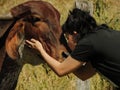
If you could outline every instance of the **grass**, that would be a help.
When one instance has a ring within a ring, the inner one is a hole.
[[[34,54],[30,52],[25,52],[25,58],[23,59],[24,63],[25,63],[19,76],[19,77],[17,85],[16,90],[76,90],[76,77],[72,74],[67,75],[69,76],[65,76],[61,78],[60,78],[44,63],[42,61],[39,57]],[[93,1],[94,8],[93,11],[93,15],[96,19],[99,24],[104,23],[108,24],[108,25],[116,30],[120,30],[120,9],[119,4],[120,6],[120,0],[90,0]],[[43,0],[50,2],[53,6],[57,8],[61,15],[61,19],[60,21],[61,25],[64,23],[68,15],[69,11],[70,10],[74,7],[75,3],[75,1],[73,0]],[[97,74],[92,78],[90,80],[91,85],[90,86],[91,90],[112,90],[112,88],[113,88],[111,84],[98,74]],[[0,8],[1,12],[0,13],[0,17],[7,18],[5,17],[9,16],[9,12],[10,8],[26,1],[29,1],[27,0],[12,0],[8,3],[9,0],[0,0]]]

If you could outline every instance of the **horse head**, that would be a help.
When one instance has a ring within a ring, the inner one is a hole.
[[[59,58],[59,51],[58,53],[60,46],[60,41],[59,43],[60,36],[62,32],[60,24],[60,15],[57,9],[54,8],[50,3],[42,1],[30,1],[19,5],[11,9],[11,12],[13,16],[16,20],[16,22],[11,29],[9,34],[6,40],[5,46],[7,53],[9,57],[15,60],[21,58],[22,56],[22,50],[24,49],[25,41],[26,39],[30,40],[28,39],[34,38],[40,41],[42,44],[47,53],[51,56],[57,59]]]

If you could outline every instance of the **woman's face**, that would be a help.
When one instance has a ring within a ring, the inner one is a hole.
[[[77,32],[72,33],[74,34],[65,33],[64,35],[66,39],[68,45],[71,50],[73,51],[77,43],[75,39],[75,38],[77,34]]]

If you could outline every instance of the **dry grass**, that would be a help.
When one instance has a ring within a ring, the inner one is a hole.
[[[111,0],[93,0],[94,2],[94,17],[96,18],[97,22],[101,23],[105,23],[109,25],[111,27],[115,29],[119,29],[120,31],[120,9],[119,4],[120,6],[120,0],[113,0],[115,1]]]
[[[47,65],[42,59],[35,54],[34,54],[28,50],[26,48],[24,51],[24,55],[26,56],[23,56],[24,60],[24,64],[25,63],[19,76],[19,79],[17,85],[16,90],[75,90],[75,77],[71,74],[67,76],[61,77],[61,78],[56,75]]]
[[[41,60],[35,55],[29,52],[25,52],[26,57],[25,55],[24,61],[25,63],[20,74],[16,89],[17,90],[75,90],[76,85],[75,82],[75,77],[71,74],[67,76],[60,78],[57,76],[55,74],[45,63],[41,62],[43,60]],[[119,29],[120,31],[120,9],[119,4],[120,6],[120,0],[92,0],[94,5],[94,16],[99,24],[101,23],[105,23],[115,29]],[[61,26],[64,22],[69,12],[74,6],[74,0],[44,0],[49,2],[56,7],[61,14]],[[91,90],[112,90],[111,84],[102,77],[98,74],[89,80],[91,80]],[[1,12],[0,13],[0,17],[5,18],[9,16],[9,9],[16,5],[17,5],[26,1],[29,1],[27,0],[10,0],[10,2],[8,3],[9,0],[0,0],[0,8]]]
[[[93,14],[99,24],[104,23],[116,30],[120,30],[120,9],[119,4],[120,6],[120,0],[113,0],[115,1],[111,0],[92,0],[94,5],[94,14]],[[113,88],[111,84],[98,74],[94,76],[91,80],[91,90],[113,90]]]

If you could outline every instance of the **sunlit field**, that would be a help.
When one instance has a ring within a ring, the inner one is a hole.
[[[44,61],[38,57],[30,52],[27,52],[27,50],[24,54],[24,65],[20,74],[19,77],[17,85],[16,90],[76,90],[76,80],[77,78],[72,74],[62,77],[58,77],[49,67],[45,62],[41,62]],[[108,24],[110,27],[116,30],[120,30],[120,9],[119,4],[120,6],[120,0],[89,0],[87,1],[92,1],[93,5],[93,15],[99,24],[104,23]],[[61,16],[60,22],[61,24],[62,25],[65,21],[68,15],[70,10],[72,10],[75,6],[75,0],[43,0],[49,2],[60,12]],[[90,79],[90,90],[112,90],[113,88],[113,86],[111,84],[98,74],[97,74]],[[4,19],[11,18],[10,16],[9,9],[19,4],[30,0],[0,0],[0,18]]]

